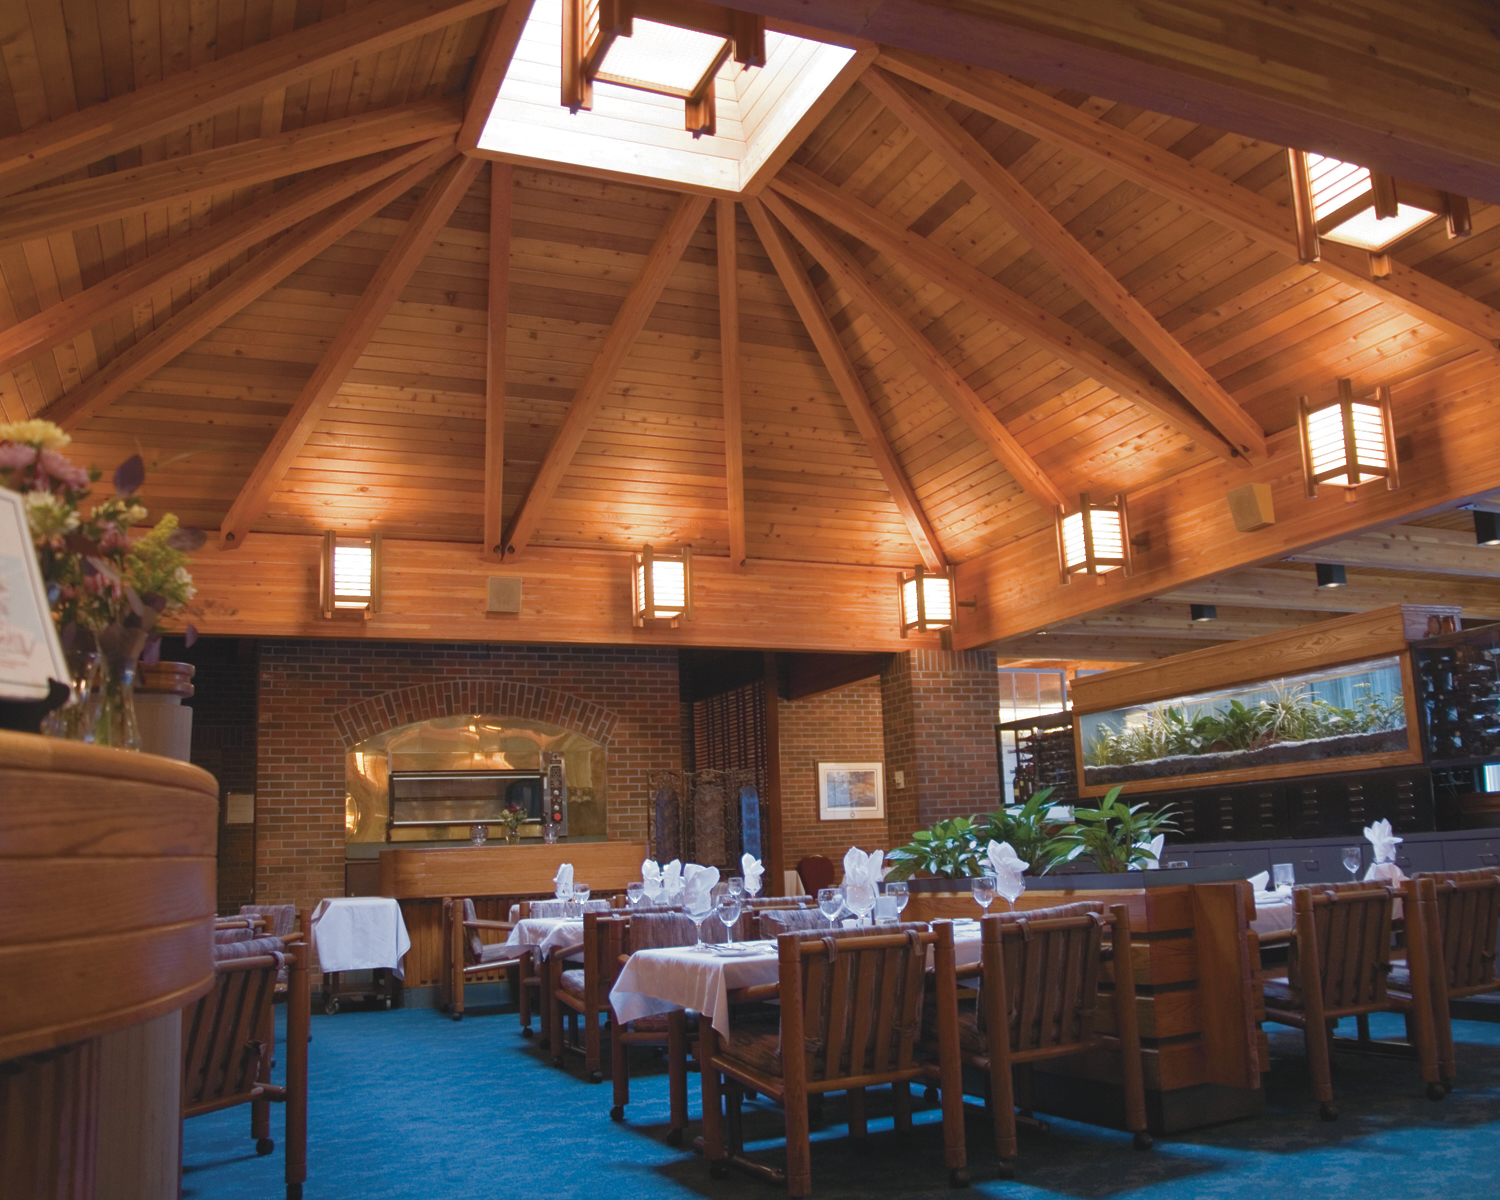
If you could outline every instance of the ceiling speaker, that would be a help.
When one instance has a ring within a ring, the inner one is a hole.
[[[1271,486],[1263,483],[1250,483],[1227,492],[1227,499],[1236,529],[1241,532],[1252,532],[1272,525],[1275,521]]]
[[[521,610],[522,582],[521,577],[490,577],[488,581],[487,612],[496,613],[519,614]]]

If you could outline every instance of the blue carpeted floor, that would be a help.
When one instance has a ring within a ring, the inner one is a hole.
[[[609,1121],[610,1088],[553,1068],[544,1052],[519,1037],[514,1013],[473,1014],[457,1025],[436,1011],[415,1009],[313,1018],[307,1200],[485,1200],[511,1197],[632,1199],[705,1196],[720,1200],[771,1200],[785,1192],[739,1174],[715,1182],[694,1152],[665,1145],[667,1102],[665,1069],[645,1051],[632,1052],[638,1069],[624,1126]],[[872,1094],[871,1137],[857,1146],[846,1138],[838,1099],[830,1099],[827,1128],[814,1135],[814,1193],[820,1197],[985,1197],[1171,1200],[1238,1197],[1292,1200],[1307,1188],[1320,1200],[1419,1200],[1426,1197],[1500,1197],[1496,1150],[1500,1126],[1500,1025],[1458,1021],[1460,1083],[1441,1103],[1427,1101],[1413,1062],[1338,1054],[1334,1084],[1343,1117],[1332,1125],[1317,1120],[1299,1034],[1270,1025],[1272,1061],[1264,1116],[1159,1141],[1153,1153],[1135,1153],[1126,1134],[1054,1119],[1049,1135],[1023,1135],[1016,1180],[1003,1182],[985,1174],[994,1149],[982,1109],[973,1109],[967,1134],[975,1184],[968,1194],[947,1189],[937,1112],[919,1112],[917,1132],[905,1146],[894,1136],[879,1093]],[[248,1106],[194,1119],[186,1124],[184,1194],[190,1200],[267,1200],[282,1195],[281,1112],[272,1110],[276,1152],[258,1159],[248,1136]],[[762,1138],[749,1148],[774,1161],[780,1116],[768,1111],[747,1114],[747,1138]],[[1399,1020],[1376,1016],[1374,1036],[1399,1036]],[[699,1112],[697,1076],[690,1076],[691,1112]]]

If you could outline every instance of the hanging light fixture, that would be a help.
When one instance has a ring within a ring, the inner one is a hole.
[[[1317,589],[1322,590],[1343,587],[1347,584],[1345,567],[1339,564],[1316,563],[1315,568],[1317,583]]]
[[[766,62],[764,18],[698,0],[563,0],[562,103],[573,112],[592,108],[594,82],[603,82],[674,98],[684,101],[685,127],[695,138],[716,133],[714,78],[731,54],[743,68],[762,67]]]
[[[929,572],[918,564],[911,574],[902,573],[898,575],[898,591],[900,606],[901,636],[905,638],[910,631],[925,632],[949,630],[956,624],[956,606],[954,602],[954,571],[952,567],[942,572]]]
[[[1490,546],[1500,546],[1500,514],[1491,511],[1475,510],[1473,514],[1476,542],[1481,545]]]
[[[1332,483],[1349,489],[1348,498],[1352,500],[1352,489],[1371,480],[1384,478],[1390,491],[1400,487],[1389,388],[1379,386],[1374,399],[1355,399],[1350,379],[1339,379],[1337,401],[1313,409],[1306,396],[1299,397],[1299,430],[1307,498],[1315,497],[1320,483]]]
[[[675,628],[680,620],[692,619],[692,571],[690,546],[675,552],[658,552],[648,543],[636,554],[632,576],[632,619],[635,627],[643,627],[647,621],[665,621]]]
[[[332,618],[336,610],[361,611],[367,619],[379,611],[381,595],[381,535],[374,534],[367,538],[342,537],[331,531],[326,531],[323,538],[320,568],[320,607],[325,618]]]
[[[1197,623],[1213,621],[1217,619],[1216,605],[1208,604],[1190,604],[1190,611],[1191,622]]]
[[[1093,504],[1088,493],[1081,493],[1078,511],[1069,514],[1060,506],[1056,511],[1060,572],[1060,583],[1067,585],[1077,573],[1099,576],[1121,569],[1127,578],[1133,571],[1126,499],[1123,493],[1117,495],[1112,504]]]

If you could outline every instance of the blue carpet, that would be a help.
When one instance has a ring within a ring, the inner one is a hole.
[[[308,1200],[499,1200],[514,1197],[650,1200],[666,1197],[771,1200],[785,1192],[741,1175],[715,1182],[693,1151],[666,1146],[667,1088],[664,1066],[647,1051],[633,1051],[632,1099],[624,1126],[610,1122],[611,1085],[585,1083],[578,1070],[556,1071],[543,1051],[520,1038],[514,1014],[481,1013],[456,1024],[436,1011],[415,1009],[314,1016],[310,1060]],[[1023,1133],[1016,1180],[985,1177],[994,1150],[987,1119],[977,1107],[969,1114],[969,1155],[976,1182],[968,1194],[947,1189],[937,1111],[921,1111],[909,1143],[893,1136],[884,1093],[871,1093],[871,1138],[856,1145],[845,1136],[840,1098],[829,1098],[829,1126],[814,1135],[814,1194],[832,1200],[873,1195],[936,1198],[969,1194],[1023,1200],[1204,1200],[1234,1197],[1291,1200],[1310,1187],[1318,1200],[1422,1200],[1427,1197],[1500,1197],[1494,1158],[1500,1127],[1500,1025],[1455,1022],[1460,1080],[1452,1095],[1437,1103],[1426,1100],[1414,1062],[1337,1054],[1334,1087],[1343,1117],[1332,1124],[1317,1120],[1299,1034],[1269,1025],[1272,1053],[1265,1115],[1159,1141],[1153,1153],[1133,1153],[1128,1135],[1058,1119],[1047,1136]],[[248,1136],[248,1106],[196,1118],[185,1125],[184,1197],[190,1200],[267,1200],[282,1195],[281,1113],[272,1109],[276,1152],[258,1159]],[[747,1112],[747,1149],[768,1161],[778,1160],[779,1113]],[[1374,1036],[1399,1036],[1399,1018],[1373,1017]],[[699,1112],[697,1076],[690,1076],[691,1112]]]

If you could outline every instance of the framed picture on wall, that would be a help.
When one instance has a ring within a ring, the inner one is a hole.
[[[885,819],[885,804],[882,762],[866,763],[818,763],[820,819],[832,820]]]

